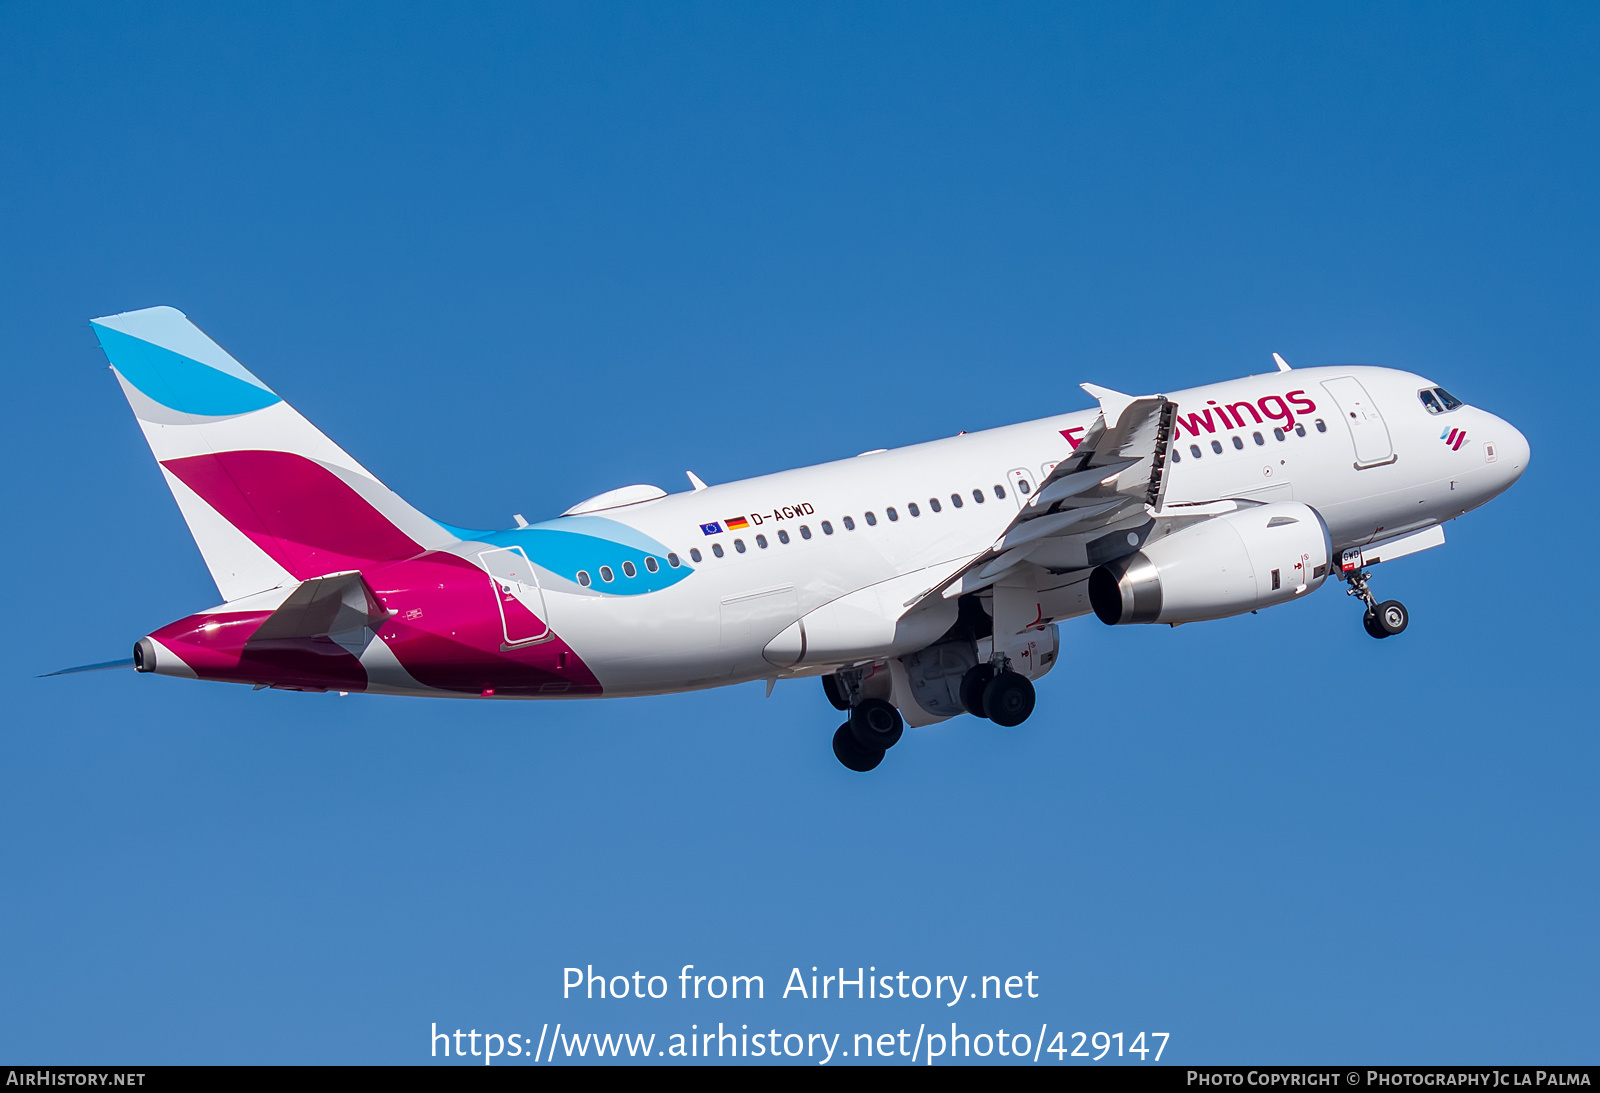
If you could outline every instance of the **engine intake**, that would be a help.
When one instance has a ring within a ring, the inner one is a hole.
[[[1107,625],[1192,622],[1231,616],[1287,602],[1319,588],[1330,570],[1331,540],[1325,523],[1313,507],[1297,502],[1277,502],[1221,515],[1150,543],[1136,554],[1096,568],[1088,578],[1089,601],[1096,615]]]

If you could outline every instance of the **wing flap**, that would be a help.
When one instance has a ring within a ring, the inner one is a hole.
[[[1175,422],[1176,404],[1161,395],[1132,396],[1088,383],[1082,388],[1100,402],[1100,412],[1071,456],[1057,465],[994,544],[925,595],[950,597],[983,588],[1020,564],[1042,544],[1056,537],[1093,535],[1151,507],[1159,508],[1164,492],[1168,450]]]

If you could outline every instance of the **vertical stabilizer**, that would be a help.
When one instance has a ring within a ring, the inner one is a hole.
[[[404,558],[454,542],[455,537],[393,493],[179,312],[171,307],[157,307],[94,319],[93,328],[223,598],[227,600],[380,561]]]

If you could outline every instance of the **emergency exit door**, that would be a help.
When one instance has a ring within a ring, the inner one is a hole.
[[[1025,506],[1030,500],[1035,487],[1032,474],[1027,470],[1022,468],[1016,468],[1007,473],[1011,491],[1019,507]]]

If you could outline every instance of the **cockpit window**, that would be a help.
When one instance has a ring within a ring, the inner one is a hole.
[[[1445,413],[1461,407],[1463,403],[1443,389],[1437,388],[1420,390],[1418,396],[1427,410],[1433,414]]]

